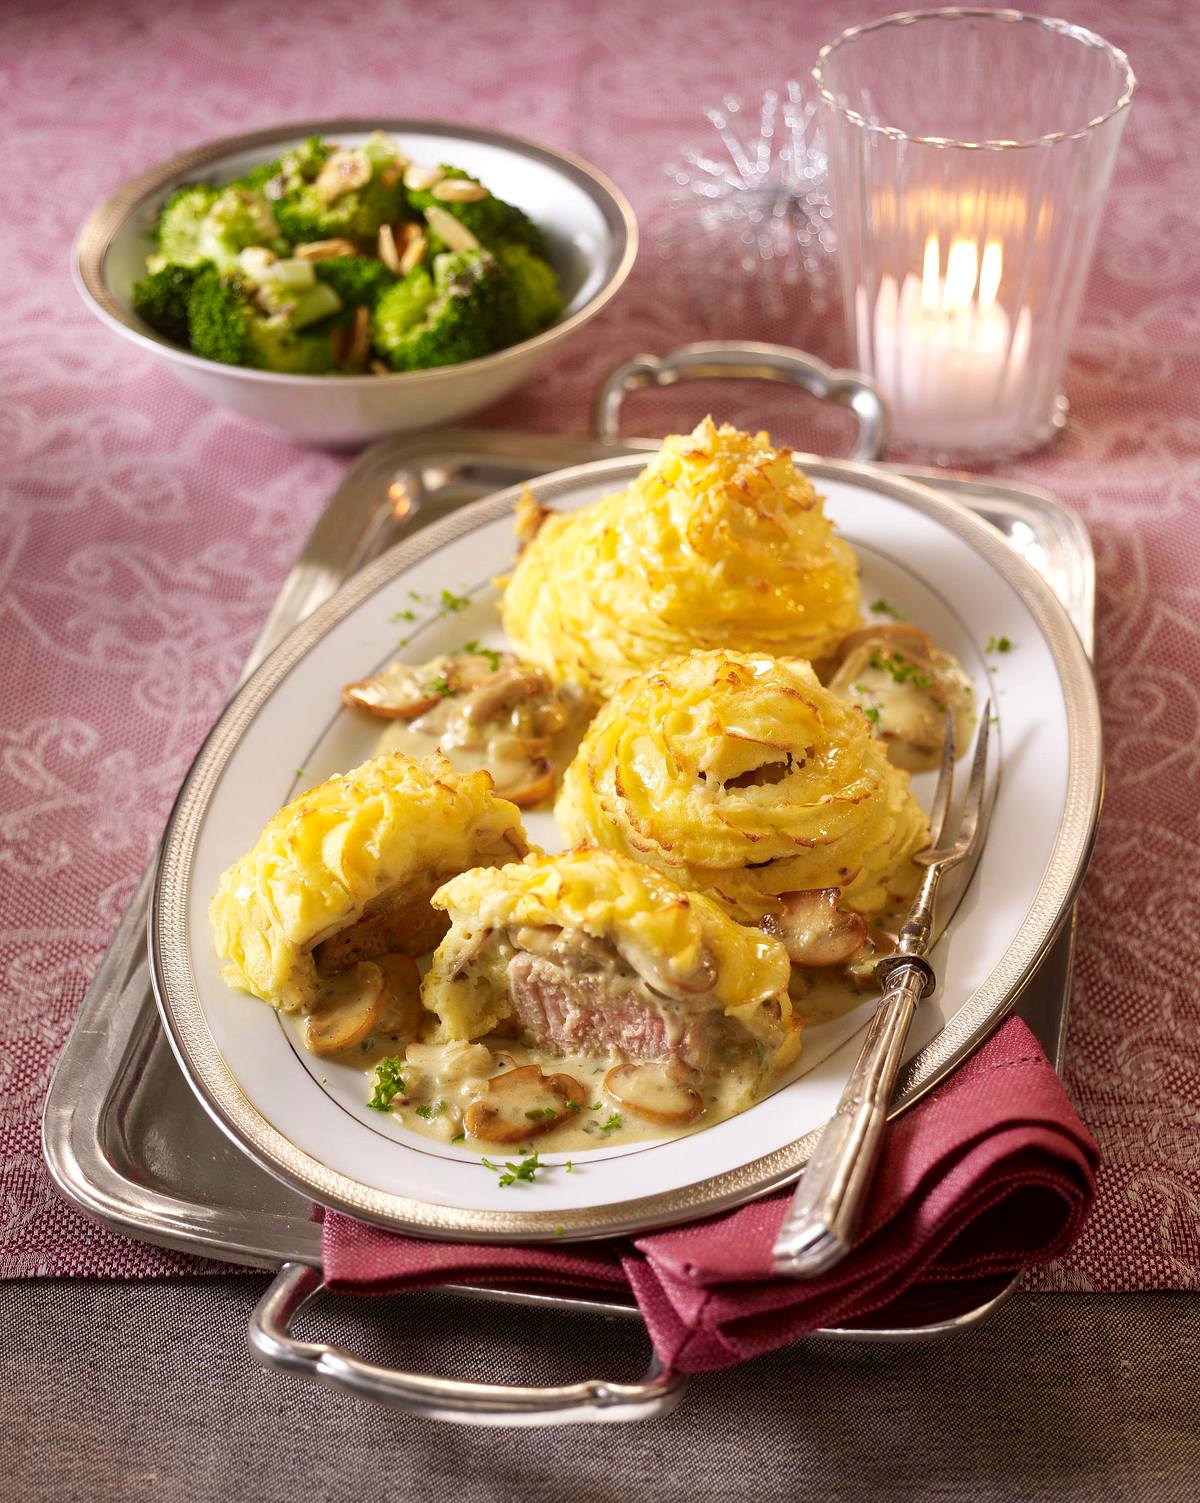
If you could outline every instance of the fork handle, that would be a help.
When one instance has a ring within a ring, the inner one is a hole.
[[[834,1115],[825,1126],[800,1181],[773,1247],[773,1265],[778,1274],[800,1279],[816,1277],[842,1259],[851,1248],[879,1156],[888,1109],[902,1057],[904,1045],[916,1006],[930,985],[932,975],[925,961],[895,964]]]

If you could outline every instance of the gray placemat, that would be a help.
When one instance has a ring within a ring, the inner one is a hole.
[[[244,1341],[245,1321],[266,1280],[238,1276],[157,1283],[38,1281],[0,1285],[0,1390],[5,1441],[0,1498],[126,1503],[247,1499],[262,1503],[341,1498],[408,1503],[672,1503],[933,1499],[941,1503],[1194,1503],[1200,1470],[1196,1393],[1200,1370],[1200,1298],[1193,1295],[1017,1296],[985,1326],[948,1343],[894,1348],[816,1341],[693,1382],[680,1411],[645,1425],[513,1431],[434,1425],[256,1368]],[[647,1356],[644,1336],[623,1323],[530,1310],[504,1312],[432,1292],[383,1301],[330,1300],[302,1318],[297,1333],[334,1341],[376,1359],[477,1378],[532,1382],[639,1373]]]

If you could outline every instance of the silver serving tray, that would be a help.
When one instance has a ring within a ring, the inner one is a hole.
[[[420,1391],[421,1378],[398,1388],[392,1373],[346,1380],[328,1348],[295,1342],[285,1330],[292,1313],[319,1288],[320,1232],[309,1202],[254,1165],[211,1120],[186,1084],[162,1031],[147,972],[144,921],[151,882],[147,874],[84,1000],[52,1080],[43,1118],[43,1151],[54,1182],[66,1198],[95,1220],[133,1239],[247,1267],[292,1266],[256,1310],[250,1338],[261,1360],[438,1417],[478,1423],[544,1423],[564,1419],[642,1418],[678,1403],[679,1386],[648,1380],[625,1393],[609,1384],[582,1385],[562,1411],[461,1396],[448,1406]],[[385,440],[366,451],[348,471],[285,581],[248,661],[243,678],[295,624],[359,568],[420,526],[473,499],[556,468],[657,447],[656,440],[581,439],[449,428],[436,433]],[[1045,492],[940,471],[886,466],[934,485],[991,522],[1051,582],[1091,652],[1094,597],[1094,558],[1084,526]],[[1058,1068],[1063,1060],[1074,938],[1072,918],[1027,987],[1017,1007]],[[498,1282],[482,1287],[450,1286],[465,1297],[639,1318],[629,1301],[521,1289]],[[999,1295],[949,1321],[917,1328],[822,1331],[862,1342],[934,1339],[985,1319],[1016,1285]],[[487,1386],[459,1385],[478,1394]]]

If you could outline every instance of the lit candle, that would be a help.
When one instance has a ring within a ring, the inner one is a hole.
[[[986,240],[981,255],[974,240],[956,237],[949,245],[943,272],[936,234],[926,240],[921,276],[908,272],[898,289],[894,277],[883,275],[872,318],[868,317],[865,289],[858,288],[856,311],[860,349],[869,348],[868,333],[873,333],[875,380],[902,423],[906,441],[922,446],[954,448],[967,439],[977,449],[1002,440],[1011,424],[1029,354],[1030,314],[1023,306],[1014,322],[997,300],[1003,271],[1003,249],[999,240]]]

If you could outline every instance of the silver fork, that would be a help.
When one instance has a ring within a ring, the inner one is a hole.
[[[954,782],[954,734],[952,717],[948,715],[939,776],[932,807],[930,844],[913,859],[925,869],[920,888],[900,932],[897,950],[876,963],[875,974],[884,989],[859,1056],[835,1112],[822,1131],[773,1246],[773,1264],[777,1273],[799,1279],[815,1277],[841,1260],[851,1248],[880,1151],[888,1109],[902,1057],[905,1040],[918,1002],[935,988],[935,975],[925,956],[932,935],[934,902],[942,874],[968,858],[980,839],[991,713],[990,700],[983,709],[966,798],[954,842],[942,845]]]

